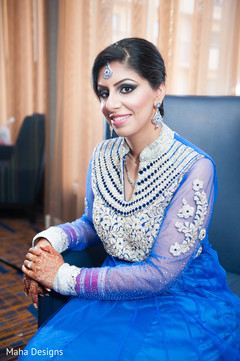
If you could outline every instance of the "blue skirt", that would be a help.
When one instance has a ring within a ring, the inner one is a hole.
[[[82,361],[191,361],[195,360],[206,361],[240,361],[240,299],[231,292],[226,282],[225,272],[219,264],[216,253],[208,246],[199,257],[194,260],[191,265],[170,289],[157,296],[140,300],[110,301],[87,300],[79,298],[71,298],[69,302],[46,323],[42,326],[24,350],[24,355],[20,356],[18,360],[39,360]]]

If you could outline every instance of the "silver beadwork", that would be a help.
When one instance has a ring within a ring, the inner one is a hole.
[[[144,149],[141,153],[138,176],[131,200],[125,200],[124,184],[123,179],[124,159],[130,150],[124,139],[120,137],[100,143],[95,149],[93,160],[92,184],[94,196],[93,213],[94,226],[108,253],[117,258],[132,262],[145,260],[148,256],[159,231],[159,227],[163,219],[165,211],[183,176],[196,160],[202,157],[191,148],[184,145],[174,139],[174,134],[164,123],[159,138]]]
[[[192,222],[176,222],[175,226],[179,232],[184,234],[184,241],[181,243],[176,242],[169,248],[169,252],[174,256],[179,256],[182,254],[186,254],[195,244],[198,237],[201,241],[205,238],[206,234],[205,228],[202,228],[205,218],[207,214],[208,206],[207,196],[203,188],[203,182],[197,179],[193,181],[194,199],[196,206],[196,212],[194,217],[194,209],[189,206],[189,209],[192,208],[189,216],[193,218]],[[187,214],[183,214],[183,208],[176,214],[181,218],[188,218]],[[181,202],[185,205],[182,207],[187,207],[188,204],[184,197]]]

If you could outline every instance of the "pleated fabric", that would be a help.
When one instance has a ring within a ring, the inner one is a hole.
[[[110,301],[90,300],[74,297],[44,325],[40,328],[25,350],[25,355],[20,356],[19,360],[30,360],[38,358],[42,360],[111,361],[191,361],[195,360],[206,361],[240,361],[240,299],[232,293],[226,282],[226,274],[224,270],[219,264],[217,254],[209,245],[205,244],[202,252],[174,284],[160,295],[138,300]],[[105,265],[113,265],[112,257],[108,257]]]

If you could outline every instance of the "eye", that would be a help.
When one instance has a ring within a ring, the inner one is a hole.
[[[98,90],[98,96],[100,99],[104,99],[108,97],[109,95],[109,91],[106,89],[101,89],[103,90]]]
[[[120,92],[124,94],[127,94],[133,91],[133,90],[137,87],[133,85],[129,85],[123,84],[120,88]]]

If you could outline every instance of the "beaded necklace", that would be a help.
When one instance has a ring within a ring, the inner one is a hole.
[[[127,176],[128,181],[134,190],[136,183],[136,182],[130,177],[129,172],[127,168],[126,160],[124,158],[124,164]]]
[[[127,154],[131,161],[135,163],[137,165],[139,165],[139,162],[135,161],[131,156],[129,152],[128,154]]]

